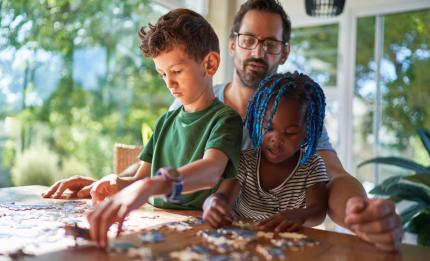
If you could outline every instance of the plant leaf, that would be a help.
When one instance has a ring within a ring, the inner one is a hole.
[[[421,128],[417,130],[417,133],[421,140],[423,144],[429,155],[430,157],[430,132],[429,130],[424,128]]]
[[[429,169],[424,166],[421,165],[410,160],[398,157],[378,157],[364,161],[357,166],[359,168],[367,164],[374,163],[379,164],[383,164],[395,166],[402,168],[411,170],[418,173],[424,173],[429,172]]]
[[[420,204],[415,204],[411,206],[404,210],[400,213],[402,224],[405,225],[410,222],[413,217],[418,213],[419,213],[423,206]]]
[[[418,235],[417,239],[417,243],[420,245],[426,246],[430,246],[430,235],[428,233],[424,232],[419,232]]]
[[[430,245],[430,237],[429,233],[430,229],[430,209],[424,209],[426,210],[420,212],[419,214],[412,218],[411,222],[409,222],[409,223],[405,229],[410,232],[415,233],[417,234],[418,238],[418,244],[425,245]]]
[[[403,176],[395,176],[386,179],[380,184],[373,188],[369,193],[379,195],[385,195],[384,193],[391,187],[395,184],[399,183],[399,182],[402,177]]]
[[[378,192],[374,194],[386,196],[403,198],[401,199],[405,200],[413,201],[415,202],[424,204],[426,206],[430,207],[430,196],[428,191],[422,187],[415,185],[411,184],[397,183],[399,184],[394,184],[389,187],[383,187],[382,184],[374,188],[370,193]]]
[[[411,182],[414,182],[419,184],[424,185],[430,188],[430,172],[428,173],[416,174],[414,175],[402,177],[402,179],[407,180]]]

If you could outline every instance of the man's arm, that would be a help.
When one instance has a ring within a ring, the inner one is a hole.
[[[319,150],[318,153],[323,159],[326,165],[327,173],[330,180],[328,184],[328,213],[331,219],[337,224],[346,227],[345,221],[346,205],[349,198],[356,197],[367,198],[366,192],[360,182],[346,171],[343,167],[335,152],[328,150]]]
[[[396,251],[400,248],[403,232],[400,216],[396,213],[394,203],[386,199],[367,199],[366,193],[361,184],[357,180],[344,170],[334,151],[321,151],[318,152],[325,161],[328,175],[330,179],[328,186],[329,198],[329,215],[334,222],[355,232],[358,237],[372,244],[379,249],[386,251]]]

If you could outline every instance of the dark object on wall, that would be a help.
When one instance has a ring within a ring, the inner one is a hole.
[[[305,5],[306,13],[311,16],[336,16],[342,13],[344,7],[345,1],[346,0],[305,0]]]

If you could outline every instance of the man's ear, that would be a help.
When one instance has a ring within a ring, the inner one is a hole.
[[[220,64],[220,55],[218,52],[212,51],[205,56],[203,63],[204,63],[204,68],[206,75],[210,76],[214,76]]]
[[[281,55],[281,59],[279,64],[284,64],[288,57],[290,52],[290,42],[288,42],[288,45],[286,45]]]
[[[233,37],[234,38],[229,38],[228,51],[230,56],[233,56],[235,51],[235,38]]]

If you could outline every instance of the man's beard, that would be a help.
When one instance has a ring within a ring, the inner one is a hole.
[[[240,71],[237,67],[236,70],[238,76],[241,81],[242,85],[249,88],[256,89],[259,85],[262,80],[270,73],[269,71],[269,67],[267,63],[267,62],[260,58],[248,58],[243,62],[243,66]],[[250,62],[259,63],[265,66],[265,69],[259,72],[251,71],[246,72],[246,68]]]

